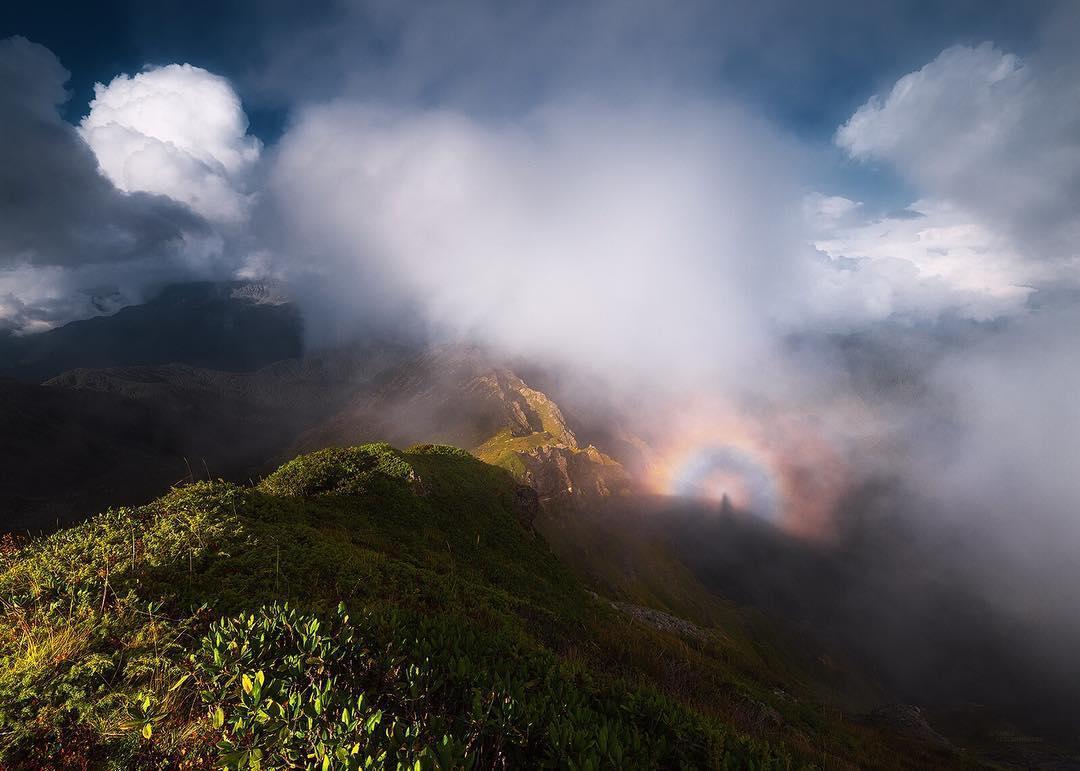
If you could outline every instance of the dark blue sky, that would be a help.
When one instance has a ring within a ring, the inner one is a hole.
[[[989,40],[1022,54],[1031,46],[1050,3],[993,0],[790,3],[762,0],[753,3],[662,5],[653,41],[648,20],[628,33],[651,69],[671,66],[673,79],[705,94],[711,89],[737,93],[739,99],[805,139],[825,141],[846,117],[871,94],[929,60],[948,45]],[[227,76],[236,84],[257,135],[270,143],[279,135],[290,107],[308,97],[329,97],[347,77],[349,66],[372,71],[368,89],[382,70],[390,72],[418,50],[408,44],[412,21],[405,13],[387,12],[384,6],[327,2],[136,2],[105,0],[93,3],[65,2],[6,3],[0,11],[0,37],[18,33],[53,50],[72,74],[68,119],[77,119],[85,111],[94,83],[147,65],[188,62]],[[495,20],[473,40],[436,41],[431,62],[418,69],[429,80],[409,96],[437,102],[447,99],[445,71],[479,80],[502,67],[523,66],[520,88],[480,89],[469,98],[495,110],[528,92],[544,66],[507,60],[507,41],[530,38],[530,27],[560,14],[572,27],[578,3],[526,3],[521,14],[478,3],[459,4],[462,17],[489,17]],[[555,40],[541,38],[528,55],[557,62],[568,54]],[[641,3],[610,4],[610,16],[645,16]],[[686,8],[687,26],[668,25],[666,17]],[[422,15],[426,4],[413,4],[411,13]],[[461,30],[449,27],[446,37],[461,36]]]

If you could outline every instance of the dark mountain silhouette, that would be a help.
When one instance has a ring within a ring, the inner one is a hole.
[[[300,356],[303,350],[303,326],[299,312],[273,285],[241,282],[216,283],[196,282],[168,286],[154,299],[144,304],[128,306],[112,315],[77,321],[40,334],[0,337],[0,375],[37,383],[73,368],[164,364],[178,362],[200,367],[232,371],[250,371],[280,360]]]

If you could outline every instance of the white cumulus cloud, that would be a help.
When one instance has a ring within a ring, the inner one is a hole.
[[[958,46],[947,49],[924,67],[899,79],[887,94],[870,98],[837,132],[835,141],[854,158],[865,161],[884,161],[919,189],[924,197],[938,199],[968,211],[977,224],[1009,237],[1028,259],[1065,260],[1080,254],[1080,132],[1080,59],[1056,49],[1038,52],[1025,60],[987,43],[976,47]]]
[[[248,122],[239,97],[227,79],[188,64],[174,64],[131,75],[121,74],[107,84],[97,84],[88,115],[81,121],[80,132],[93,150],[103,174],[122,190],[158,193],[184,203],[210,221],[235,222],[245,219],[250,205],[248,177],[262,150],[258,139],[247,134]]]
[[[1075,287],[1080,279],[1080,114],[1080,58],[1069,48],[1046,46],[1022,58],[986,42],[978,46],[951,46],[918,70],[905,74],[884,94],[872,96],[837,130],[834,141],[854,159],[868,163],[886,163],[916,189],[918,197],[905,212],[861,221],[831,217],[823,209],[817,212],[817,247],[832,258],[855,259],[846,281],[865,281],[888,266],[890,282],[872,281],[882,291],[867,291],[879,308],[908,306],[909,312],[950,309],[977,320],[1023,312],[1030,292]]]

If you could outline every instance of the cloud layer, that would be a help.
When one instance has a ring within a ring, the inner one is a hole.
[[[74,319],[115,311],[170,281],[229,276],[244,265],[252,233],[244,228],[255,195],[249,186],[260,156],[261,142],[246,133],[247,119],[229,80],[189,65],[172,65],[98,84],[90,110],[78,129],[61,118],[60,109],[69,98],[64,86],[70,76],[50,50],[16,36],[0,41],[0,108],[4,113],[0,150],[0,300],[0,328],[32,333]]]

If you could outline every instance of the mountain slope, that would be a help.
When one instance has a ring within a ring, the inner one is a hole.
[[[587,502],[629,488],[630,478],[621,464],[597,447],[581,443],[552,399],[527,385],[500,361],[476,348],[452,345],[425,347],[400,329],[371,342],[317,351],[301,360],[303,325],[297,310],[275,284],[202,282],[169,286],[147,303],[26,337],[0,336],[0,372],[26,382],[45,382],[56,390],[22,398],[55,404],[65,399],[57,391],[98,391],[138,402],[154,436],[169,435],[167,446],[148,457],[147,472],[136,490],[116,489],[124,503],[144,498],[179,477],[171,469],[192,466],[189,476],[217,475],[237,480],[265,473],[267,459],[284,459],[299,451],[383,440],[399,444],[434,441],[471,448],[481,457],[505,467],[539,491],[545,503]],[[94,481],[75,474],[47,502],[37,489],[12,491],[10,480],[0,479],[0,494],[21,503],[4,510],[0,529],[40,528],[79,517],[79,501],[105,503],[85,490]],[[48,466],[48,445],[26,440],[27,466]],[[99,445],[117,444],[106,422],[91,418],[100,433]],[[96,467],[98,460],[71,454],[66,465],[72,469]],[[0,420],[17,405],[1,403]],[[75,396],[70,402],[86,404],[86,398]],[[165,477],[155,469],[170,468]]]
[[[529,524],[538,502],[505,472],[452,448],[425,446],[401,453],[383,444],[315,453],[290,462],[253,489],[211,482],[179,488],[146,507],[110,511],[76,527],[30,542],[5,541],[0,553],[0,658],[0,757],[4,763],[37,767],[119,766],[232,767],[298,765],[336,768],[420,766],[424,768],[528,766],[623,767],[792,767],[818,762],[824,746],[831,765],[898,765],[880,730],[840,723],[808,699],[801,687],[740,654],[739,629],[656,623],[657,615],[627,612],[597,598],[555,558]],[[933,746],[897,739],[924,764],[945,765],[956,758]]]
[[[180,479],[220,477],[237,481],[257,478],[273,468],[273,458],[280,457],[304,430],[324,419],[348,396],[365,387],[371,376],[401,358],[395,347],[371,349],[340,351],[329,357],[281,361],[256,372],[226,372],[178,364],[71,370],[36,386],[0,378],[0,449],[7,471],[0,471],[0,531],[45,529],[80,520],[110,504],[144,503]]]
[[[630,489],[630,477],[620,464],[595,446],[582,445],[557,404],[490,356],[474,348],[447,345],[428,349],[404,345],[381,344],[325,350],[305,358],[278,362],[254,372],[224,372],[178,364],[71,370],[47,381],[49,386],[68,391],[92,391],[118,395],[136,401],[180,434],[182,451],[202,477],[204,462],[212,474],[243,480],[268,470],[263,465],[267,458],[283,459],[298,452],[378,440],[404,445],[420,442],[444,442],[472,449],[478,457],[509,469],[519,480],[537,489],[544,503],[584,503]]]
[[[49,528],[80,519],[111,504],[143,502],[189,474],[183,455],[183,435],[173,426],[162,420],[153,408],[117,394],[61,390],[0,379],[0,513],[0,531]]]

